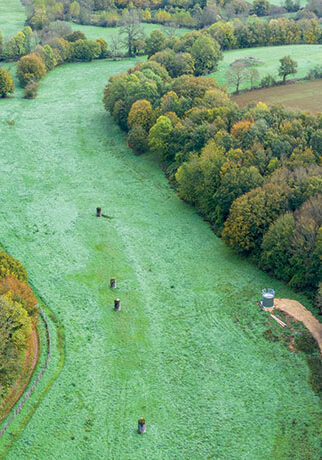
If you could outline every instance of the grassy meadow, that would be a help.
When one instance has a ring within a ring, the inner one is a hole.
[[[251,48],[236,50],[224,51],[224,60],[220,62],[218,71],[211,74],[220,85],[227,84],[226,76],[225,74],[229,67],[235,60],[247,57],[253,57],[264,62],[255,67],[258,71],[261,79],[267,74],[272,74],[278,81],[282,77],[278,77],[279,59],[287,55],[298,62],[298,72],[294,75],[288,76],[287,79],[298,78],[302,78],[306,76],[309,70],[322,62],[322,45],[286,45],[284,46],[278,46]],[[249,88],[250,84],[248,81],[241,84],[240,89]],[[235,90],[234,86],[228,85],[228,91],[231,92]]]
[[[319,401],[308,383],[309,371],[303,355],[291,353],[281,342],[270,343],[262,336],[268,329],[282,334],[277,323],[272,324],[265,313],[260,313],[255,304],[263,287],[275,287],[278,296],[294,298],[309,306],[308,301],[233,254],[191,207],[178,199],[155,160],[149,156],[135,157],[127,146],[124,137],[101,105],[103,89],[109,77],[134,65],[135,60],[103,61],[66,65],[51,71],[41,83],[37,100],[24,100],[19,91],[13,98],[0,100],[0,131],[1,205],[0,238],[7,250],[26,266],[33,284],[65,329],[65,367],[10,450],[6,451],[17,426],[13,426],[0,441],[0,458],[6,452],[6,459],[94,459],[98,458],[130,460],[140,458],[157,460],[184,459],[274,460],[278,459],[317,460],[321,453],[318,440]],[[147,433],[143,436],[136,435],[137,418],[147,418]],[[117,276],[118,290],[111,292],[108,286],[110,276]],[[122,310],[118,314],[112,310],[115,296],[121,298]],[[95,218],[95,206],[101,206],[108,218]]]
[[[0,30],[4,36],[8,36],[15,35],[19,31],[23,29],[26,15],[26,12],[20,0],[0,0]]]
[[[322,111],[322,80],[318,80],[314,81],[310,81],[271,88],[257,90],[234,96],[233,99],[241,108],[251,102],[257,102],[262,101],[269,105],[281,103],[290,109],[295,110],[309,111],[315,113]]]

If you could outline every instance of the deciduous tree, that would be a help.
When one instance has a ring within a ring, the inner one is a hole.
[[[284,56],[284,57],[280,59],[280,65],[278,73],[278,75],[282,77],[283,84],[284,83],[285,83],[287,75],[294,74],[297,72],[297,62],[294,60],[289,56]]]

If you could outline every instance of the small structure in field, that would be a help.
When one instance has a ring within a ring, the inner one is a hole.
[[[120,311],[121,309],[121,304],[120,299],[115,299],[114,302],[114,311]]]
[[[102,211],[101,207],[97,207],[96,210],[96,216],[98,217],[102,217]]]
[[[270,289],[263,289],[262,292],[262,299],[261,304],[263,309],[265,309],[272,310],[274,307],[274,302],[275,292],[273,289],[269,288]]]
[[[138,433],[141,434],[145,433],[146,431],[146,422],[144,418],[140,418],[138,421]]]
[[[116,280],[115,278],[111,278],[110,281],[110,287],[111,289],[115,289],[117,287],[116,284]]]

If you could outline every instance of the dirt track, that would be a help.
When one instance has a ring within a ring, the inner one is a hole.
[[[310,332],[317,342],[322,354],[322,325],[313,315],[313,314],[297,301],[289,299],[275,299],[274,304],[275,309],[281,310],[293,317],[297,320],[302,322]]]

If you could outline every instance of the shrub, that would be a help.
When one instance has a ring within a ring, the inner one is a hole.
[[[101,47],[98,42],[91,40],[87,40],[81,39],[76,41],[72,45],[72,56],[73,60],[80,61],[90,61],[94,59],[99,57],[101,52]]]
[[[86,40],[86,37],[84,33],[76,30],[69,34],[64,37],[67,41],[71,42],[75,42],[79,40]]]
[[[261,79],[260,86],[263,88],[274,86],[277,84],[277,83],[273,76],[269,74],[267,75]]]
[[[2,98],[6,97],[14,92],[14,83],[12,77],[10,73],[7,69],[1,68],[0,69],[0,97]]]
[[[12,257],[2,250],[0,253],[0,279],[9,276],[13,276],[21,281],[28,282],[28,277],[27,272],[23,265],[17,260]]]
[[[17,76],[19,80],[22,87],[25,87],[31,80],[38,81],[43,78],[46,74],[46,68],[44,63],[40,56],[36,53],[32,53],[28,55],[23,57],[19,61],[17,65]]]
[[[31,81],[25,86],[24,91],[24,97],[27,99],[32,99],[36,98],[38,91],[39,87],[39,83],[35,81]]]

